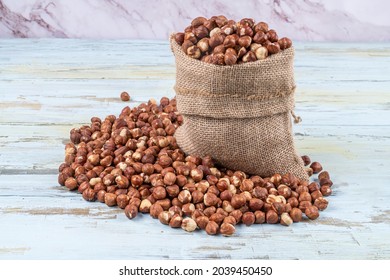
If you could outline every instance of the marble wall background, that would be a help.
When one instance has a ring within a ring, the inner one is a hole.
[[[226,0],[176,0],[151,0],[145,1],[137,0],[0,0],[0,38],[21,37],[107,38],[166,39],[172,31],[183,30],[194,17],[201,15],[208,17],[214,15],[223,14],[230,18],[237,19],[248,17],[268,22],[272,28],[276,29],[281,36],[290,36],[293,40],[308,41],[390,41],[390,17],[387,13],[390,9],[390,1],[384,0],[359,1],[355,0],[262,0]]]

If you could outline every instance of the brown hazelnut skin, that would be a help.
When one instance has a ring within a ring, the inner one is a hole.
[[[329,175],[328,171],[322,171],[322,172],[318,174],[318,180],[321,181],[323,179],[330,179],[330,175]]]
[[[239,210],[237,209],[233,211],[228,215],[234,217],[237,223],[239,223],[241,221],[243,213]]]
[[[240,194],[237,194],[233,195],[233,196],[231,200],[231,205],[236,209],[240,208],[246,204],[246,200],[245,196],[244,196]]]
[[[138,213],[138,207],[136,205],[130,204],[126,206],[124,211],[126,216],[130,219],[132,219],[136,217]]]
[[[225,65],[233,65],[237,63],[237,61],[238,57],[236,55],[232,54],[225,54],[224,59]]]
[[[126,195],[128,194],[119,194],[116,199],[116,204],[117,204],[119,208],[124,209],[129,203],[130,198]]]
[[[78,188],[78,184],[76,179],[72,177],[70,177],[66,179],[64,184],[66,188],[67,187],[70,190],[74,190]]]
[[[242,57],[242,61],[245,62],[253,62],[257,60],[255,53],[251,51],[249,51]]]
[[[215,194],[208,192],[204,195],[204,197],[203,201],[206,206],[215,206],[218,202],[218,198]]]
[[[184,33],[180,32],[179,32],[175,34],[174,38],[177,44],[182,45],[184,41]]]
[[[255,198],[251,198],[249,201],[249,206],[250,210],[254,212],[254,211],[261,210],[264,204],[264,203],[261,199]]]
[[[278,214],[273,210],[269,210],[268,212],[267,210],[266,217],[266,222],[269,224],[274,224],[278,223],[279,219]]]
[[[308,166],[311,162],[311,160],[309,156],[305,155],[301,156],[301,157],[305,166]]]
[[[255,224],[261,224],[265,223],[266,219],[265,213],[262,211],[256,211],[254,212],[255,218]]]
[[[222,223],[220,227],[220,233],[224,236],[230,236],[234,234],[235,232],[235,228],[233,224],[229,223]]]
[[[177,228],[181,227],[181,226],[183,219],[180,215],[176,214],[174,215],[173,215],[169,222],[169,226],[173,228]]]
[[[196,46],[191,46],[187,48],[186,54],[192,58],[197,59],[199,59],[201,56],[201,50]]]
[[[163,224],[168,225],[172,216],[168,211],[162,211],[158,216],[159,221]]]
[[[130,99],[130,95],[126,92],[125,91],[121,93],[120,96],[121,100],[124,101],[129,101]]]
[[[330,196],[332,194],[332,190],[329,186],[325,185],[321,187],[320,190],[323,196]]]
[[[316,174],[322,171],[322,169],[323,169],[321,164],[318,162],[313,162],[312,164],[311,162],[310,168],[312,168],[314,174]]]
[[[281,50],[284,50],[290,48],[292,46],[292,42],[289,38],[285,37],[284,37],[280,39],[279,38],[278,43],[279,45]]]
[[[313,204],[315,206],[319,209],[317,210],[321,210],[321,211],[326,209],[328,205],[328,201],[324,198],[322,197],[320,197],[316,199]]]
[[[149,212],[151,217],[157,219],[160,214],[160,213],[164,211],[161,205],[156,203],[154,204],[150,207],[150,211]]]
[[[292,217],[293,222],[298,222],[302,221],[302,211],[298,208],[293,208],[290,212],[290,214],[289,212],[291,219]]]
[[[271,43],[269,44],[268,44],[266,48],[267,48],[269,54],[276,54],[280,52],[280,47],[278,43]]]
[[[233,225],[236,225],[237,223],[237,222],[233,216],[228,216],[224,218],[223,223],[229,223]]]
[[[315,206],[310,206],[305,209],[305,214],[309,219],[313,220],[318,218],[319,216],[319,212],[317,207]]]
[[[205,228],[206,233],[210,235],[216,235],[218,233],[219,227],[217,223],[213,221],[209,221]]]
[[[200,216],[195,219],[195,220],[197,224],[200,229],[205,229],[207,225],[209,222],[209,218],[205,216]]]
[[[249,226],[255,223],[255,216],[253,212],[247,211],[249,212],[245,212],[242,217],[242,223],[243,223],[247,226]]]

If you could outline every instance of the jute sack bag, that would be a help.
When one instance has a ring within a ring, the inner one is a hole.
[[[301,157],[297,155],[294,145],[292,130],[291,116],[294,105],[294,93],[295,87],[293,67],[294,49],[290,48],[268,57],[264,60],[230,66],[220,66],[207,63],[191,58],[185,54],[171,36],[171,48],[174,54],[176,63],[176,82],[175,87],[178,111],[183,115],[184,120],[183,125],[176,130],[175,136],[178,144],[185,153],[202,156],[209,155],[222,165],[233,170],[239,170],[264,177],[271,176],[276,173],[282,174],[291,173],[301,179],[308,180]]]

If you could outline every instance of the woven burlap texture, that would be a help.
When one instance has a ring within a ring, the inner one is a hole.
[[[178,111],[184,116],[184,124],[176,130],[175,136],[178,144],[185,153],[202,156],[210,155],[219,163],[228,168],[267,177],[277,173],[283,174],[290,173],[304,180],[308,180],[301,157],[297,155],[293,140],[291,118],[290,113],[294,107],[294,93],[295,87],[293,65],[294,49],[290,48],[280,53],[271,56],[264,60],[231,66],[219,66],[206,63],[188,57],[171,36],[171,48],[174,54],[176,63],[176,82],[175,87]]]

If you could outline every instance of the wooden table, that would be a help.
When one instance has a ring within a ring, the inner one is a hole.
[[[234,237],[209,236],[203,231],[188,233],[165,226],[146,215],[129,221],[120,209],[108,207],[100,203],[88,203],[77,193],[68,191],[57,184],[57,169],[64,157],[64,144],[68,142],[70,129],[88,123],[92,116],[118,115],[125,105],[134,106],[151,98],[174,97],[175,62],[166,41],[102,41],[55,39],[0,39],[0,259],[245,259],[390,259],[390,44],[335,44],[297,43],[295,65],[297,86],[296,111],[303,119],[302,123],[294,126],[295,140],[300,154],[308,154],[312,159],[320,161],[330,173],[335,184],[328,209],[316,221],[306,221],[287,227],[272,225],[239,226]],[[120,102],[119,94],[124,90],[130,92],[133,100],[129,103]]]

